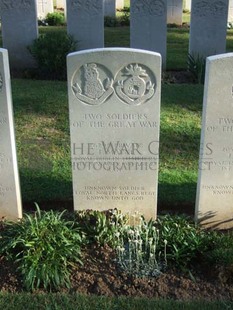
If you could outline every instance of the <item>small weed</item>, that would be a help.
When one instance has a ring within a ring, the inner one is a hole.
[[[202,230],[199,226],[197,226],[188,218],[184,216],[178,216],[164,215],[166,216],[159,217],[157,221],[156,226],[160,233],[160,242],[159,247],[163,249],[163,243],[166,239],[167,245],[167,251],[166,256],[168,265],[175,265],[181,268],[186,268],[188,267],[216,245],[216,232]]]
[[[102,246],[106,244],[114,248],[118,245],[118,240],[117,236],[122,235],[127,219],[124,215],[122,215],[120,211],[114,210],[110,210],[106,213],[103,212],[90,210],[91,211],[86,211],[77,213],[77,217],[76,220],[87,237],[87,242],[91,243],[94,242]]]
[[[205,73],[205,58],[199,55],[196,55],[188,54],[188,59],[187,63],[188,67],[188,71],[192,74],[193,78],[193,80],[195,83],[202,84],[204,83]]]

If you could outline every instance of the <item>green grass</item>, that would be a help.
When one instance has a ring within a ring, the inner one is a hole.
[[[184,302],[180,301],[147,299],[143,298],[114,298],[91,296],[83,296],[75,294],[68,295],[64,294],[44,294],[42,295],[38,294],[34,295],[30,294],[0,294],[0,308],[6,310],[59,310],[133,310],[131,309],[140,310],[142,309],[147,310],[167,310],[171,309],[176,310],[184,309],[189,310],[194,310],[198,309],[207,310],[223,310],[232,309],[233,303],[228,301],[211,302],[203,301]]]

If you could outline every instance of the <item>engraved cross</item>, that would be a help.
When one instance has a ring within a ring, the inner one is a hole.
[[[170,1],[169,2],[168,7],[171,7],[172,15],[174,15],[174,10],[177,6],[178,8],[177,1],[178,0],[172,0]]]

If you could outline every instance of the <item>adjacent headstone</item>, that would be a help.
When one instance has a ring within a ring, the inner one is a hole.
[[[67,19],[67,11],[66,4],[66,0],[57,0],[56,2],[56,6],[57,10],[63,11],[65,19],[66,21]]]
[[[68,34],[72,35],[78,42],[78,50],[104,47],[104,21],[103,4],[103,0],[67,0],[67,28]]]
[[[29,52],[27,47],[33,43],[33,42],[38,36],[37,16],[36,9],[36,0],[29,0],[25,1],[21,0],[5,0],[0,2],[1,15],[2,29],[3,47],[7,49],[9,53],[10,67],[13,69],[20,69],[33,67],[35,64],[34,60]]]
[[[56,0],[56,8],[59,9],[65,9],[66,1],[67,0]]]
[[[164,68],[166,64],[166,53],[167,19],[167,0],[131,0],[130,12],[131,16],[130,27],[130,44],[131,48],[138,48],[152,51],[157,52],[161,54]]]
[[[16,153],[13,118],[13,113],[11,91],[10,77],[8,57],[8,52],[4,49],[0,49],[0,218],[6,217],[8,219],[15,220],[22,217],[22,211],[20,189]]]
[[[229,4],[228,15],[228,22],[232,23],[233,21],[233,0],[229,0]]]
[[[123,9],[124,7],[124,0],[116,0],[116,9]]]
[[[167,23],[170,24],[182,25],[182,21],[183,5],[183,0],[167,0]]]
[[[133,214],[138,211],[144,214],[147,219],[156,217],[158,170],[160,106],[161,70],[161,58],[159,54],[142,50],[118,48],[107,48],[75,53],[68,55],[68,80],[71,140],[74,204],[75,210],[90,209],[102,210],[118,208],[124,212]]]
[[[116,14],[116,0],[104,0],[104,15],[107,16],[114,16],[115,18]]]
[[[192,0],[190,33],[189,50],[190,55],[205,57],[218,54],[225,52],[226,44],[227,18],[228,12],[228,0],[215,1],[211,0],[199,1],[201,0]]]
[[[184,0],[183,3],[183,8],[187,10],[191,11],[191,4],[192,0]]]
[[[197,190],[196,207],[196,219],[204,225],[219,228],[232,228],[233,226],[233,130],[233,53],[207,57],[206,75],[204,97],[201,144],[199,164],[199,174]]]
[[[54,12],[53,1],[54,0],[37,0],[37,15],[39,19],[42,19],[46,17],[48,13],[52,13]]]

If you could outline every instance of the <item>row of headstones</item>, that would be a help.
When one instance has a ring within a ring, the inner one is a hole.
[[[72,165],[74,206],[74,210],[83,210],[91,208],[102,211],[103,210],[117,208],[124,213],[140,212],[147,219],[156,218],[158,175],[161,83],[161,55],[152,52],[133,49],[108,48],[73,53],[67,56]],[[204,225],[221,228],[233,228],[233,139],[233,53],[207,57],[206,79],[204,95],[202,129],[199,163],[199,176],[197,188],[196,209],[195,219]],[[1,78],[0,101],[0,216],[15,219],[21,217],[22,213],[13,124],[13,116],[7,50],[0,49],[0,70]]]
[[[35,0],[6,0],[1,2],[2,31],[3,43],[3,47],[9,50],[10,64],[12,69],[17,69],[34,66],[33,58],[29,53],[27,48],[38,36],[38,30],[35,4]],[[228,8],[228,0],[215,1],[211,0],[199,1],[201,0],[193,0],[192,5],[189,53],[193,55],[198,55],[204,57],[225,52]],[[166,56],[167,11],[167,0],[131,0],[131,13],[130,46],[133,48],[139,48],[156,52],[161,53],[165,68]],[[71,35],[78,41],[78,50],[104,47],[104,30],[103,7],[103,0],[67,0],[67,31]],[[174,8],[174,0],[170,4]]]
[[[42,19],[46,17],[48,13],[53,13],[54,11],[54,1],[52,0],[36,0],[37,2],[37,15],[39,19]],[[107,16],[115,16],[116,14],[116,10],[119,9],[123,9],[124,5],[124,0],[104,0],[104,15]],[[56,0],[55,3],[55,7],[64,11],[64,12],[66,16],[66,0]]]
[[[184,4],[184,0],[168,0],[167,7],[167,23],[170,24],[174,24],[181,25],[182,23],[182,12]],[[116,16],[116,10],[119,9],[123,9],[124,7],[124,0],[103,0],[103,4],[104,14],[106,16]],[[50,13],[54,12],[54,1],[52,0],[37,0],[37,14],[38,18],[45,18],[48,13]],[[66,0],[57,0],[55,4],[57,9],[63,9],[66,16]],[[189,7],[188,2],[186,6],[184,7]],[[149,5],[153,5],[153,3],[149,3]],[[189,1],[190,5],[191,4],[190,0]]]
[[[191,11],[191,0],[168,0],[167,15],[167,24],[174,23],[178,25],[182,25],[182,9],[187,9],[185,10]],[[124,9],[124,0],[104,0],[104,16],[116,16],[116,9]],[[37,16],[40,18],[45,18],[48,13],[52,13],[54,10],[54,0],[37,0]],[[55,7],[59,9],[63,9],[66,13],[66,0],[55,0]],[[229,0],[228,18],[228,22],[233,22],[233,0]]]

